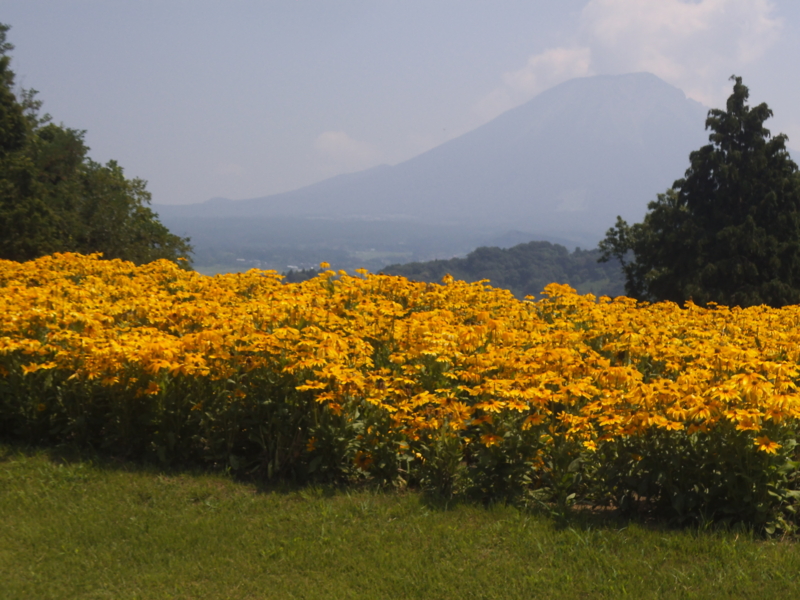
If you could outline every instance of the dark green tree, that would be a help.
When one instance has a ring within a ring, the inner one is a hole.
[[[35,90],[23,90],[18,97],[14,92],[14,73],[9,69],[10,57],[6,54],[14,47],[5,40],[9,26],[0,24],[0,258],[23,261],[58,251],[69,251],[86,253],[101,252],[107,258],[120,258],[140,264],[162,258],[176,260],[192,252],[189,240],[170,233],[149,207],[151,196],[143,179],[126,179],[121,168],[114,160],[103,166],[89,159],[83,132],[52,123],[49,115],[40,116],[41,101],[37,100]]]
[[[545,241],[532,241],[504,249],[497,247],[479,247],[463,258],[391,265],[386,266],[381,271],[387,274],[404,276],[412,280],[439,283],[444,275],[449,274],[458,279],[471,282],[488,279],[492,286],[507,289],[520,299],[528,295],[539,296],[546,285],[554,282],[568,284],[574,287],[581,293],[616,296],[621,295],[623,286],[622,273],[616,260],[606,265],[599,265],[597,259],[599,252],[595,250],[588,251],[577,248],[571,254],[565,247]]]
[[[785,148],[786,135],[772,136],[763,123],[774,114],[765,103],[750,108],[747,103],[749,92],[741,78],[734,76],[733,92],[727,101],[726,110],[710,109],[706,122],[710,143],[689,155],[690,165],[684,177],[650,203],[643,222],[629,225],[620,217],[601,243],[602,261],[615,257],[623,264],[627,295],[650,301],[667,300],[683,303],[689,299],[701,305],[711,302],[727,305],[748,306],[764,304],[777,307],[800,302],[800,173]]]

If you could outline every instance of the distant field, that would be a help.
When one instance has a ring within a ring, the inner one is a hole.
[[[0,578],[4,600],[53,599],[131,599],[366,598],[370,599],[539,598],[792,598],[800,591],[800,553],[795,543],[756,540],[745,531],[668,530],[636,523],[577,515],[560,526],[546,516],[504,506],[429,504],[421,494],[317,487],[269,491],[219,475],[159,470],[93,458],[65,460],[64,452],[26,451],[0,444]]]

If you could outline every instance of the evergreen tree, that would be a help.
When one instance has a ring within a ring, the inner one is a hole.
[[[706,126],[710,131],[709,144],[690,154],[690,166],[684,177],[650,203],[644,221],[630,226],[621,217],[600,244],[603,261],[615,256],[622,262],[626,280],[626,293],[644,301],[670,300],[680,303],[690,300],[700,304],[712,302],[728,305],[748,306],[764,304],[776,307],[800,302],[800,173],[785,148],[786,135],[772,136],[763,124],[774,113],[763,103],[755,107],[748,106],[749,91],[740,77],[734,77],[733,91],[724,110],[709,110]]]

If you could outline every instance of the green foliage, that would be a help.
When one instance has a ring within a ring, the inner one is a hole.
[[[596,457],[597,479],[603,481],[604,493],[610,493],[614,504],[626,513],[649,512],[677,525],[689,523],[701,524],[713,522],[731,524],[744,522],[766,533],[795,530],[799,478],[795,434],[782,435],[776,430],[772,435],[783,444],[774,455],[758,451],[746,434],[730,425],[713,435],[698,432],[688,435],[662,431],[621,440],[603,447]]]
[[[403,276],[412,280],[434,283],[440,281],[448,273],[456,279],[471,282],[488,279],[494,287],[508,289],[519,298],[540,293],[546,285],[555,282],[571,285],[581,293],[591,293],[615,297],[623,294],[623,275],[616,261],[606,265],[597,265],[598,251],[577,249],[571,253],[563,246],[544,241],[533,241],[505,249],[494,247],[479,247],[464,258],[391,265],[382,269],[383,273]]]
[[[14,74],[9,68],[10,58],[6,53],[14,47],[5,40],[9,26],[0,24],[0,258],[22,261],[57,252],[103,253],[106,258],[120,258],[141,264],[162,258],[173,260],[184,257],[192,251],[189,240],[170,233],[149,207],[151,196],[143,179],[126,179],[121,167],[114,161],[102,165],[90,160],[83,132],[52,123],[49,115],[40,116],[41,101],[36,100],[36,90],[22,90],[19,100],[14,92]]]
[[[5,54],[14,47],[6,41],[6,36],[9,26],[0,23],[0,159],[5,160],[9,155],[21,149],[24,145],[26,130],[24,117],[21,106],[17,103],[12,88],[14,81],[14,73],[9,69],[10,58]]]
[[[800,302],[800,173],[785,148],[786,136],[782,134],[773,137],[763,124],[773,114],[765,103],[750,108],[747,104],[749,92],[740,77],[734,77],[735,82],[725,110],[710,110],[705,127],[710,130],[709,144],[690,154],[690,166],[683,179],[677,180],[670,189],[648,205],[649,210],[643,222],[630,225],[620,218],[601,243],[602,260],[617,259],[622,262],[628,296],[646,300],[670,300],[681,303],[690,299],[699,304],[714,302],[726,305],[750,306],[764,304],[777,307]]]

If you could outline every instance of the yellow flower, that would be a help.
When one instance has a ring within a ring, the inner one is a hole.
[[[481,436],[481,441],[486,447],[490,447],[501,443],[503,439],[502,437],[492,434],[485,434]]]
[[[538,425],[542,423],[544,419],[543,419],[542,415],[538,414],[534,414],[526,417],[522,425],[522,430],[527,430],[534,426]]]
[[[772,454],[776,454],[778,449],[782,447],[781,445],[777,443],[772,441],[766,436],[755,438],[754,443],[758,448],[758,450],[766,452]]]
[[[216,395],[254,403],[264,395],[263,382],[278,378],[331,413],[348,415],[368,404],[391,423],[392,431],[411,445],[445,428],[463,443],[476,443],[475,427],[496,423],[525,430],[545,423],[554,424],[543,444],[571,439],[591,449],[627,436],[664,428],[678,435],[716,434],[720,425],[760,433],[764,424],[794,430],[800,420],[800,396],[796,382],[800,360],[800,307],[735,309],[666,303],[642,304],[630,299],[581,296],[568,286],[553,283],[539,301],[518,301],[507,291],[445,277],[442,284],[420,283],[358,270],[358,277],[327,271],[322,277],[298,284],[283,284],[278,273],[263,271],[205,277],[164,260],[142,266],[74,254],[60,254],[24,263],[0,262],[0,380],[49,369],[77,389],[102,385],[122,393],[157,394],[174,379],[200,380],[211,396],[186,399],[198,411]],[[774,454],[781,446],[762,436],[755,443],[759,450]],[[498,445],[503,438],[487,433],[479,441],[487,446]]]
[[[367,470],[373,462],[372,456],[366,453],[359,451],[356,455],[354,459],[355,464],[362,470]]]

